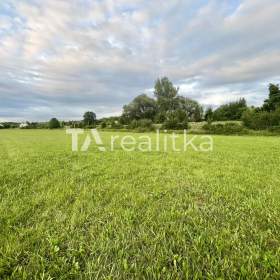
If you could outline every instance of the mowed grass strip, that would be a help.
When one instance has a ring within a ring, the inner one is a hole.
[[[210,153],[196,152],[192,150],[185,152],[125,152],[119,147],[113,152],[101,152],[93,145],[88,153],[71,153],[71,137],[62,130],[53,131],[43,130],[1,130],[0,138],[0,279],[218,279],[280,279],[280,164],[280,139],[276,137],[242,137],[214,136],[214,150]],[[108,150],[111,136],[119,133],[102,132],[101,136]],[[137,138],[142,134],[131,134]],[[149,134],[154,140],[155,134]]]

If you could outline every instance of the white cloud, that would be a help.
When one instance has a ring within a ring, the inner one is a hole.
[[[267,94],[263,83],[277,80],[279,73],[278,67],[280,60],[280,33],[278,32],[280,3],[276,0],[267,0],[265,4],[260,0],[250,0],[232,1],[168,1],[164,2],[143,0],[132,1],[124,0],[119,1],[107,0],[100,1],[32,0],[15,1],[7,0],[0,14],[0,68],[2,75],[0,79],[0,97],[3,101],[0,105],[0,118],[13,118],[47,119],[54,115],[64,118],[79,118],[84,110],[91,109],[97,111],[99,116],[121,112],[122,105],[138,94],[151,88],[156,78],[165,75],[169,76],[175,84],[180,85],[182,94],[187,95],[206,105],[216,105],[244,96],[253,104],[260,104]]]

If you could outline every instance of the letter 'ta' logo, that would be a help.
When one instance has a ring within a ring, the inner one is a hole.
[[[98,150],[104,152],[106,151],[106,149],[103,144],[102,140],[98,131],[96,130],[98,129],[91,129],[91,136],[90,134],[88,135],[87,136],[82,146],[81,151],[85,152],[86,151],[88,150],[89,146],[90,146],[92,141],[92,136],[95,141],[95,142],[98,146]]]
[[[88,149],[91,144],[92,140],[94,139],[98,147],[98,150],[104,152],[106,151],[106,149],[103,144],[102,140],[98,131],[96,130],[98,129],[91,129],[90,134],[87,135],[83,144],[81,148],[81,151],[84,152],[88,151]],[[67,129],[66,132],[67,134],[71,134],[72,136],[72,151],[78,152],[78,135],[84,133],[84,130],[80,129]]]

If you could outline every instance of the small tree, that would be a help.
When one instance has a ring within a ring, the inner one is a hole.
[[[96,114],[93,112],[89,112],[91,111],[87,112],[86,112],[83,117],[83,122],[85,126],[91,126],[95,125],[96,119]]]
[[[213,111],[211,107],[210,107],[206,109],[205,116],[205,120],[209,123],[211,123],[213,120],[213,115],[214,115]]]
[[[105,121],[102,121],[101,124],[101,128],[106,128],[107,125]]]
[[[58,120],[56,118],[52,118],[49,122],[49,125],[48,125],[50,129],[53,129],[60,128],[60,124]]]

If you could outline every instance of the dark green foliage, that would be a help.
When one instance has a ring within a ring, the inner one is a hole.
[[[153,128],[153,122],[149,119],[142,119],[138,120],[134,120],[129,124],[128,128],[131,129],[139,129],[152,130]]]
[[[48,123],[46,122],[41,122],[37,123],[37,128],[40,129],[44,129],[48,128]]]
[[[101,126],[100,124],[101,128],[106,128],[107,125],[106,122],[102,121],[104,122],[101,122]]]
[[[176,110],[178,107],[178,103],[177,96],[179,89],[179,88],[174,87],[171,81],[166,77],[163,78],[159,79],[158,79],[155,84],[154,90],[154,94],[157,100],[158,109],[159,113],[167,113],[165,112]]]
[[[166,115],[166,113],[162,112],[158,112],[156,116],[155,117],[155,123],[160,124],[161,124],[165,121]]]
[[[258,130],[262,130],[267,129],[276,133],[280,124],[280,94],[279,85],[269,84],[269,96],[267,100],[266,99],[262,108],[252,108],[245,111],[242,116],[242,120],[245,126],[251,129]]]
[[[175,87],[168,78],[164,77],[156,81],[154,89],[154,93],[156,100],[144,94],[138,96],[129,104],[124,106],[123,113],[121,118],[123,123],[130,124],[133,120],[148,119],[159,124],[164,124],[169,127],[181,127],[185,128],[188,120],[196,122],[202,120],[203,114],[203,108],[199,104],[199,103],[191,99],[178,95],[179,88]],[[184,121],[179,121],[176,117],[184,112]]]
[[[8,123],[0,123],[0,129],[6,129],[11,128],[11,125]]]
[[[146,128],[150,128],[148,129],[152,128],[153,122],[149,119],[142,119],[138,121],[140,127]]]
[[[214,113],[212,108],[210,107],[208,108],[207,109],[205,113],[205,120],[209,123],[211,123],[213,121]]]
[[[279,85],[271,84],[269,86],[269,98],[264,101],[263,110],[268,112],[272,112],[276,110],[280,105],[280,92]]]
[[[45,123],[33,122],[28,122],[28,126],[25,128],[30,129],[44,129],[48,127],[49,126]],[[62,127],[63,127],[62,123],[61,126]]]
[[[52,118],[49,122],[48,126],[51,130],[52,129],[60,128],[60,124],[58,120],[56,118]]]
[[[277,110],[272,112],[263,111],[259,111],[252,109],[245,111],[242,117],[242,120],[245,126],[251,129],[260,130],[272,128],[272,127],[280,125],[280,109]]]
[[[23,128],[26,129],[45,129],[50,128],[49,126],[49,122],[26,122],[27,126]],[[64,126],[63,123],[64,122],[62,122],[59,127],[63,127]]]
[[[187,129],[188,127],[188,116],[186,111],[181,109],[179,109],[177,110],[172,112],[168,112],[166,118],[166,119],[163,125],[163,128],[168,129]]]
[[[70,126],[72,128],[83,128],[84,126],[84,125],[83,121],[67,121],[69,122],[65,122],[65,126]]]
[[[157,108],[155,100],[149,97],[145,94],[142,94],[138,96],[129,104],[124,106],[123,109],[123,118],[127,124],[130,120],[149,119],[153,120],[156,114],[156,110]]]
[[[96,114],[93,112],[86,112],[83,117],[83,122],[86,127],[94,127],[96,120]]]
[[[206,124],[202,127],[207,133],[214,134],[228,135],[235,134],[246,134],[247,132],[247,131],[243,126],[236,123],[227,123],[223,124]]]
[[[130,124],[128,126],[129,129],[136,129],[138,126],[138,121],[136,120],[132,120]]]
[[[188,120],[193,121],[198,121],[202,120],[203,110],[199,103],[191,99],[178,95],[179,88],[174,87],[172,83],[168,78],[164,77],[165,78],[159,79],[156,81],[154,93],[157,100],[158,109],[157,120],[159,122],[168,121],[168,113],[172,112],[184,110],[186,112]]]
[[[112,121],[109,125],[111,126],[109,127],[115,129],[119,129],[123,128],[123,126],[119,121]]]
[[[177,98],[178,102],[178,108],[175,110],[183,110],[186,112],[188,120],[194,122],[198,122],[202,120],[203,116],[203,109],[201,105],[196,101],[182,96],[178,96]]]
[[[243,113],[247,108],[246,100],[243,98],[236,102],[231,102],[227,104],[221,106],[217,109],[214,111],[213,118],[214,121],[221,121],[240,120],[241,118]]]
[[[187,121],[181,122],[180,123],[175,120],[177,119],[169,119],[164,122],[163,127],[164,129],[179,130],[188,129],[189,127],[188,123]]]
[[[31,129],[37,129],[39,125],[39,123],[35,122],[31,122],[30,124],[29,122],[28,128]]]
[[[272,132],[278,135],[279,133],[280,135],[280,125],[271,127],[268,128],[269,132]]]
[[[15,122],[3,122],[2,124],[1,122],[0,129],[18,128],[20,124]]]
[[[119,129],[123,128],[124,125],[123,120],[121,117],[106,117],[108,118],[103,118],[98,120],[96,123],[99,127],[104,128],[108,128]]]

